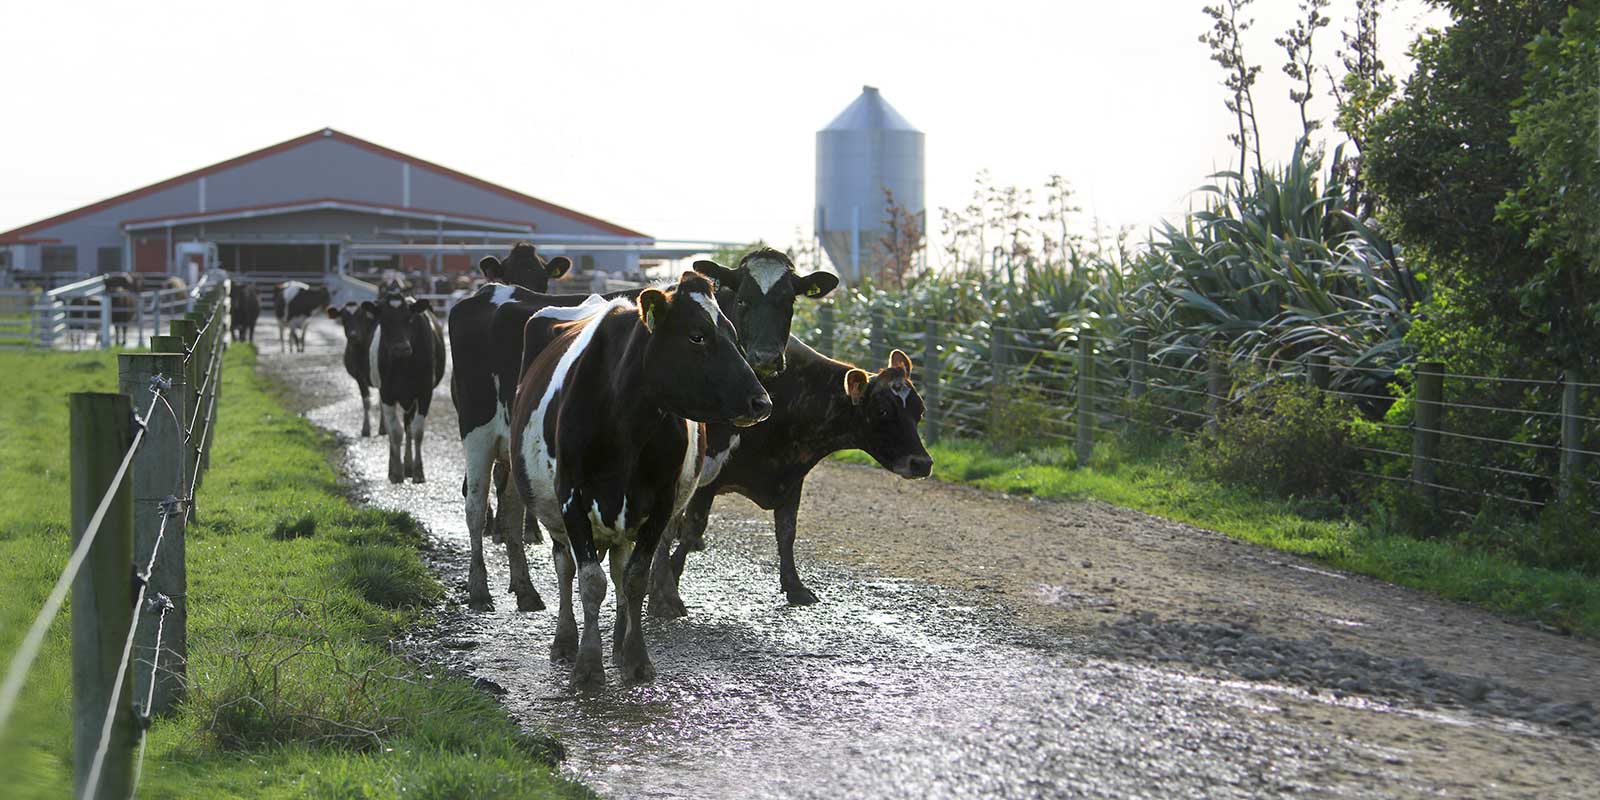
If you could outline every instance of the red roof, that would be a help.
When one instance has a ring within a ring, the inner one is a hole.
[[[25,234],[62,223],[178,185],[280,153],[323,138],[330,138],[446,176],[523,203],[626,237],[651,238],[647,235],[489,182],[332,129],[327,128],[227,160],[17,228],[0,234],[0,244],[19,243]]]

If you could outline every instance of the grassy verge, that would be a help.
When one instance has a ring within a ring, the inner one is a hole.
[[[141,797],[498,797],[587,796],[583,788],[559,778],[552,769],[554,742],[521,732],[492,699],[464,682],[427,673],[393,654],[387,643],[403,629],[420,621],[441,590],[417,555],[424,538],[418,524],[405,514],[354,508],[341,493],[328,457],[331,440],[285,409],[266,380],[256,373],[253,350],[234,346],[225,357],[224,394],[212,468],[198,499],[200,522],[188,535],[191,694],[177,714],[152,726]],[[0,605],[0,658],[8,659],[66,560],[68,535],[67,392],[112,389],[116,380],[115,360],[103,353],[0,353],[7,388],[0,401],[0,580],[8,588]],[[25,691],[23,706],[0,742],[0,793],[8,797],[61,797],[71,792],[69,620],[57,620]]]
[[[967,441],[947,441],[928,448],[935,459],[934,478],[1003,492],[1058,499],[1095,499],[1224,533],[1229,536],[1318,560],[1331,565],[1519,617],[1539,620],[1591,636],[1600,635],[1600,580],[1577,573],[1521,566],[1503,557],[1450,540],[1420,539],[1388,531],[1348,514],[1326,519],[1328,509],[1272,499],[1248,490],[1201,478],[1188,465],[1180,444],[1133,449],[1118,442],[1097,442],[1095,457],[1086,469],[1078,469],[1069,447],[1049,447],[999,455],[983,444]],[[866,454],[853,450],[838,457],[846,462],[871,463]]]

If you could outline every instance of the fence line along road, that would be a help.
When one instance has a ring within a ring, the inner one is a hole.
[[[5,735],[42,644],[70,589],[72,597],[72,754],[75,796],[82,798],[128,798],[136,792],[144,754],[145,732],[154,717],[171,711],[184,692],[187,657],[187,583],[184,540],[215,437],[230,283],[226,273],[208,274],[187,313],[169,322],[171,334],[151,336],[152,353],[119,353],[119,394],[81,393],[70,395],[73,552],[11,662],[0,686],[0,736]],[[144,414],[136,416],[133,398],[137,397]]]
[[[828,301],[817,305],[811,322],[797,321],[796,332],[822,352],[881,369],[891,348],[923,354],[915,378],[927,406],[925,434],[930,442],[951,434],[985,437],[1014,409],[1032,403],[1046,410],[1029,435],[1072,445],[1081,465],[1091,459],[1097,434],[1140,428],[1187,436],[1209,427],[1265,386],[1289,381],[1314,395],[1342,399],[1379,414],[1398,398],[1383,393],[1396,379],[1409,382],[1416,413],[1409,425],[1372,424],[1379,429],[1404,431],[1411,451],[1361,449],[1369,467],[1360,473],[1378,482],[1399,479],[1436,507],[1442,491],[1461,499],[1492,500],[1538,509],[1554,498],[1600,487],[1591,471],[1600,448],[1590,444],[1600,412],[1590,390],[1600,387],[1569,374],[1551,378],[1505,378],[1448,372],[1439,363],[1423,362],[1393,367],[1334,363],[1326,353],[1310,352],[1291,359],[1258,353],[1221,353],[1195,337],[1165,342],[1139,330],[1074,329],[1028,330],[997,321],[966,322],[877,305]],[[1483,427],[1484,419],[1523,415],[1517,434],[1509,437]]]

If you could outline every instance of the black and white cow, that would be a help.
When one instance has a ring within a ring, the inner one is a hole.
[[[904,478],[927,478],[933,463],[917,432],[925,407],[911,379],[912,361],[900,350],[892,351],[887,365],[875,374],[822,355],[795,338],[787,347],[788,367],[781,375],[763,381],[775,405],[770,419],[748,430],[722,424],[707,425],[707,457],[699,489],[668,537],[680,541],[669,557],[666,546],[658,548],[652,573],[650,611],[657,617],[680,617],[686,613],[677,586],[688,551],[701,550],[709,511],[717,494],[738,493],[773,513],[780,564],[780,585],[792,605],[815,604],[817,596],[800,580],[793,557],[797,515],[806,476],[824,458],[837,451],[860,448],[885,468]]]
[[[330,306],[327,310],[328,316],[342,325],[346,338],[346,344],[343,354],[343,364],[347,372],[356,383],[361,397],[363,409],[362,437],[371,436],[370,409],[370,389],[373,385],[371,374],[371,346],[378,324],[377,304],[350,302],[341,307]],[[378,417],[380,436],[387,434],[386,416],[380,406]]]
[[[466,471],[463,486],[469,535],[472,545],[467,585],[469,606],[481,609],[491,606],[483,548],[483,537],[491,518],[487,511],[489,491],[495,487],[496,464],[509,461],[509,414],[524,355],[520,346],[523,325],[535,312],[550,306],[573,306],[585,300],[585,295],[544,295],[514,286],[488,284],[452,309],[450,332],[455,365],[451,391],[459,415],[466,454]],[[739,333],[741,350],[758,373],[772,374],[783,369],[782,348],[772,343],[787,341],[797,297],[821,298],[838,285],[837,277],[827,273],[797,274],[787,255],[767,247],[746,255],[734,269],[706,260],[695,262],[695,270],[712,278],[720,288],[717,299]],[[530,579],[520,536],[524,523],[519,499],[502,485],[493,522],[507,550],[511,585],[520,610],[538,610],[544,607]],[[637,296],[637,290],[605,294],[606,299]],[[480,321],[486,309],[490,318],[488,326]]]
[[[473,552],[468,581],[468,604],[481,610],[493,607],[481,551],[484,532],[492,528],[497,538],[516,537],[505,546],[517,555],[512,557],[511,589],[516,596],[520,611],[542,610],[544,605],[527,574],[526,558],[522,551],[525,510],[515,489],[504,479],[510,463],[510,407],[520,373],[522,328],[533,308],[495,333],[495,310],[514,300],[538,304],[551,279],[562,277],[572,266],[566,256],[544,261],[530,244],[518,243],[504,261],[488,256],[478,265],[490,282],[456,303],[449,312],[449,337],[453,363],[451,392],[467,461],[462,489]],[[490,514],[489,493],[497,487],[496,513]],[[576,297],[566,303],[576,305],[584,298]]]
[[[244,282],[234,282],[231,288],[231,311],[230,328],[233,341],[237,342],[242,341],[253,342],[254,331],[260,314],[261,307],[258,289],[252,284]]]
[[[769,416],[772,402],[739,350],[734,324],[718,309],[713,286],[705,276],[687,271],[671,290],[645,289],[634,303],[624,298],[567,309],[549,308],[536,313],[526,324],[523,348],[525,367],[512,412],[513,479],[528,506],[551,535],[561,601],[552,657],[574,657],[573,682],[580,685],[604,681],[598,617],[607,582],[599,559],[607,554],[619,603],[612,652],[628,679],[645,680],[655,675],[642,638],[641,613],[651,559],[662,532],[687,504],[697,486],[704,455],[704,422],[752,425]],[[572,609],[572,581],[577,577],[585,621],[580,638]]]
[[[274,312],[279,323],[280,351],[284,349],[284,337],[287,332],[289,349],[304,352],[305,344],[305,328],[311,319],[330,303],[330,294],[326,287],[313,287],[301,281],[287,281],[274,286]]]
[[[369,301],[362,305],[378,320],[368,348],[369,358],[368,373],[378,394],[390,445],[388,477],[391,483],[401,483],[408,477],[418,484],[425,480],[422,458],[422,443],[433,390],[442,381],[446,359],[443,335],[427,301],[407,297],[395,287],[383,291],[376,303]]]

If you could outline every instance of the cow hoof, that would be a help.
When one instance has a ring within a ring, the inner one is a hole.
[[[372,436],[370,426],[364,425],[361,431],[361,436],[365,438]]]
[[[526,592],[516,592],[518,610],[522,612],[533,612],[545,610],[546,607],[541,597],[536,591],[530,589]]]
[[[601,657],[597,651],[592,650],[579,655],[572,672],[571,680],[574,687],[590,689],[599,688],[605,686],[605,675]]]
[[[400,484],[404,482],[404,477],[399,471],[390,471],[388,478],[389,482],[393,484]]]
[[[668,597],[660,595],[652,594],[649,599],[648,603],[650,615],[659,619],[673,619],[687,616],[687,611],[681,597],[676,596]]]
[[[425,478],[419,469],[413,477],[413,482],[417,484],[425,483]]]
[[[643,662],[631,665],[625,666],[623,670],[625,676],[628,681],[635,682],[645,682],[652,681],[656,676],[656,670],[653,665],[649,660],[644,660]]]
[[[559,633],[550,648],[551,661],[561,663],[573,661],[576,657],[578,647],[576,633],[564,636]]]
[[[819,598],[807,587],[801,586],[797,588],[786,590],[786,594],[789,604],[793,605],[802,606],[816,604]]]
[[[480,597],[478,596],[469,596],[468,601],[468,605],[472,610],[482,612],[492,611],[495,607],[491,596],[486,594]]]

